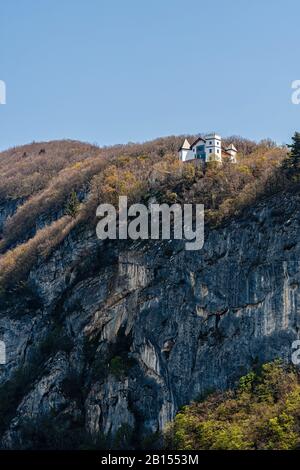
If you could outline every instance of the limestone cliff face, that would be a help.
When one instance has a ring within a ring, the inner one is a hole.
[[[218,229],[207,231],[204,248],[200,251],[188,252],[180,242],[100,242],[93,231],[82,228],[72,233],[54,253],[31,271],[26,288],[12,295],[10,301],[1,305],[0,333],[7,346],[8,364],[0,367],[2,388],[10,377],[13,381],[25,369],[22,388],[9,405],[2,428],[2,448],[35,447],[34,432],[28,433],[28,423],[41,420],[49,415],[58,428],[63,423],[71,435],[74,429],[83,428],[96,441],[100,435],[114,436],[126,424],[142,438],[164,428],[181,406],[213,389],[225,389],[234,385],[238,377],[245,373],[257,362],[263,362],[279,357],[290,360],[292,341],[299,337],[300,319],[299,283],[300,235],[299,197],[281,194],[263,202],[248,210],[244,216]]]
[[[15,213],[19,205],[22,204],[23,199],[19,198],[21,199],[7,201],[6,203],[0,203],[0,234],[2,234],[4,222],[8,219],[7,218]]]

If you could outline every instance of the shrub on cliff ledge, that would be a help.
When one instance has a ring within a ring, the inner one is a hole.
[[[284,365],[279,361],[263,365],[259,372],[252,372],[241,378],[237,390],[220,394],[212,394],[206,400],[186,406],[178,414],[166,433],[166,443],[168,448],[187,450],[211,450],[215,449],[232,450],[277,449],[281,450],[300,449],[300,377],[297,371]]]

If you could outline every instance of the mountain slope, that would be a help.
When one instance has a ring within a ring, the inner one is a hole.
[[[175,158],[176,139],[171,139],[154,144],[133,150],[124,147],[118,156],[111,150],[101,156],[101,168],[84,182],[85,187],[76,188],[81,206],[73,217],[51,205],[43,222],[34,226],[34,219],[29,221],[30,234],[16,231],[11,239],[4,226],[2,245],[0,331],[8,352],[8,365],[1,366],[0,405],[2,448],[57,448],[110,445],[115,447],[142,446],[163,429],[181,406],[213,389],[224,390],[234,385],[241,375],[248,372],[254,363],[268,361],[278,357],[290,360],[292,341],[299,336],[299,210],[300,196],[297,187],[290,188],[281,178],[279,166],[285,151],[265,145],[257,146],[235,167],[211,168],[205,173],[191,165],[183,169]],[[186,252],[182,241],[101,241],[96,238],[94,211],[103,194],[113,200],[128,189],[131,200],[146,200],[155,197],[160,201],[206,202],[208,226],[203,251]],[[49,239],[49,225],[51,229],[57,224],[53,239]],[[11,199],[5,198],[2,204],[2,214]],[[44,434],[36,431],[42,427],[48,431]],[[26,199],[30,203],[39,192]],[[95,198],[97,187],[101,197]]]

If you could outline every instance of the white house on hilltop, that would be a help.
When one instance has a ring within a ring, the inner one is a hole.
[[[183,144],[179,150],[179,157],[181,161],[186,161],[199,159],[204,162],[215,161],[222,163],[224,161],[228,161],[232,163],[236,163],[236,158],[237,150],[233,144],[225,148],[222,145],[222,140],[220,136],[216,134],[210,134],[204,137],[198,137],[191,145],[186,138]]]

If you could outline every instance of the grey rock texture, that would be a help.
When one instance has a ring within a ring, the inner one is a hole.
[[[9,200],[5,202],[0,202],[0,234],[2,233],[4,224],[7,219],[15,213],[19,205],[22,204],[23,200],[21,197],[20,199],[14,200]]]
[[[30,273],[26,289],[12,295],[10,301],[0,305],[0,339],[6,342],[9,362],[0,369],[0,388],[7,387],[8,380],[16,382],[16,374],[26,370],[31,372],[23,380],[21,389],[6,409],[0,409],[5,418],[2,428],[1,448],[35,448],[41,445],[29,425],[49,416],[58,430],[63,422],[69,436],[83,430],[95,443],[102,436],[112,439],[125,427],[133,430],[140,440],[163,429],[181,406],[211,390],[232,387],[240,376],[247,372],[255,363],[268,361],[278,357],[291,361],[292,342],[300,336],[299,262],[300,258],[300,199],[297,195],[279,194],[246,211],[243,216],[217,229],[207,231],[202,251],[187,252],[181,242],[99,242],[93,230],[81,228],[73,232],[47,260],[42,261]],[[59,447],[59,443],[47,442],[46,446]],[[64,442],[61,447],[74,445]]]

